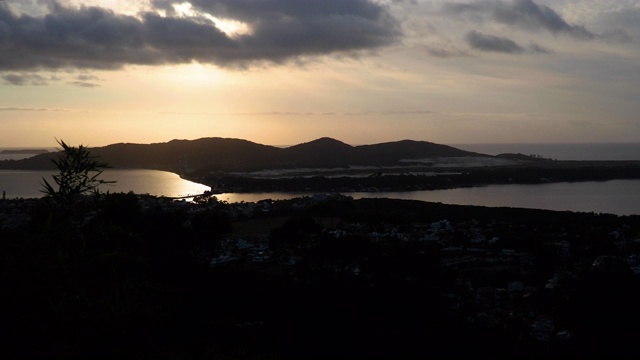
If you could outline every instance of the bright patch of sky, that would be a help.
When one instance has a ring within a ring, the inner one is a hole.
[[[587,0],[213,0],[174,1],[170,0],[5,0],[0,2],[0,138],[2,146],[55,145],[55,138],[98,146],[118,142],[164,142],[175,138],[232,137],[268,144],[292,144],[329,136],[354,145],[408,139],[440,143],[495,142],[640,142],[640,102],[636,101],[640,80],[640,0],[591,1]]]
[[[188,2],[184,2],[182,3],[172,4],[173,8],[177,15],[189,18],[193,18],[202,17],[214,23],[216,27],[222,31],[227,35],[231,37],[251,34],[251,28],[245,23],[231,19],[219,18],[205,12],[199,12],[193,8],[193,6]]]

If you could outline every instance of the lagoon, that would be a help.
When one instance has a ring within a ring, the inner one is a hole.
[[[100,186],[100,192],[133,192],[139,194],[146,194],[158,196],[177,197],[200,194],[211,189],[210,187],[183,179],[174,173],[163,171],[139,169],[106,169],[99,178],[106,180],[115,180],[115,184]],[[43,176],[55,187],[52,176],[56,171],[0,170],[0,191],[5,191],[7,199],[20,198],[35,198],[43,196],[41,183]]]
[[[640,180],[612,180],[608,181],[568,182],[525,185],[521,184],[495,185],[441,190],[400,192],[347,192],[342,194],[355,198],[386,198],[416,200],[449,204],[500,207],[514,207],[566,211],[604,213],[620,215],[640,215]],[[137,169],[133,170],[107,169],[100,178],[107,180],[116,180],[117,184],[100,186],[102,192],[130,192],[159,196],[176,197],[200,194],[210,189],[210,187],[183,179],[173,173],[162,171]],[[7,199],[18,198],[34,198],[43,196],[40,184],[42,177],[50,178],[54,171],[0,170],[0,191],[5,191]],[[230,202],[255,202],[266,199],[281,200],[314,195],[310,192],[275,192],[271,193],[224,193],[215,195],[219,200]]]
[[[564,211],[604,213],[609,213],[617,215],[640,215],[640,180],[611,180],[609,181],[567,182],[539,184],[519,184],[497,185],[439,190],[398,192],[348,192],[342,193],[355,199],[364,198],[386,198],[440,202],[446,204],[467,205],[497,207],[515,207]],[[303,196],[310,196],[314,193],[274,192],[276,193],[225,193],[217,195],[218,200],[230,202],[254,202],[265,199],[282,200]]]

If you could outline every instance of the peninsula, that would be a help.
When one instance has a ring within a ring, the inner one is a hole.
[[[490,155],[462,150],[454,147],[425,141],[405,140],[375,144],[354,146],[326,137],[284,148],[256,143],[241,139],[210,137],[193,140],[174,140],[164,143],[143,144],[121,143],[90,149],[93,154],[114,168],[133,168],[169,171],[189,180],[210,186],[214,192],[291,191],[315,191],[330,192],[353,191],[411,191],[512,183],[536,183],[570,181],[584,181],[640,178],[640,161],[561,161],[520,154],[508,154]],[[48,152],[25,159],[0,161],[0,169],[54,169],[52,161],[59,154],[55,152]]]

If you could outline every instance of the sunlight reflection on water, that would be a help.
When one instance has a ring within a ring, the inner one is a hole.
[[[210,187],[183,179],[176,174],[169,172],[153,170],[134,169],[130,170],[108,169],[100,177],[101,179],[117,181],[115,184],[99,186],[102,192],[133,192],[139,194],[174,197],[200,194],[211,189]],[[7,198],[34,198],[44,196],[40,191],[42,178],[45,177],[51,184],[54,171],[33,171],[11,170],[0,170],[0,190],[5,190]]]

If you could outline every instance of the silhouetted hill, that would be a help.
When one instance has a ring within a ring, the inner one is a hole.
[[[384,165],[397,162],[401,160],[417,160],[434,157],[461,157],[474,156],[492,157],[490,156],[462,150],[449,146],[423,141],[402,140],[402,141],[382,143],[373,145],[364,145],[356,147],[356,158],[359,163],[369,165]]]
[[[327,168],[363,165],[388,166],[406,164],[408,160],[417,160],[433,157],[460,157],[471,156],[493,157],[491,156],[465,151],[449,146],[422,141],[405,140],[371,145],[352,146],[331,138],[324,137],[316,140],[285,148],[259,144],[240,139],[224,138],[203,138],[195,140],[173,140],[166,143],[141,144],[121,143],[100,147],[90,148],[92,154],[116,168],[144,168],[170,171],[181,174],[202,175],[218,172],[251,171],[268,169],[311,168]],[[40,154],[27,159],[0,162],[0,168],[9,169],[53,169],[51,161],[58,153]]]
[[[8,169],[31,170],[40,169],[44,170],[55,169],[55,165],[51,161],[58,156],[58,152],[50,152],[33,156],[25,159],[17,160],[6,160],[0,161],[0,169]]]
[[[48,153],[49,151],[45,149],[6,149],[8,150],[4,150],[0,151],[0,154],[37,154]]]
[[[283,149],[283,158],[284,162],[280,165],[292,167],[342,167],[350,165],[353,158],[354,147],[352,146],[331,138],[325,137],[309,142],[300,144]]]
[[[255,164],[272,163],[281,149],[271,146],[263,145],[240,139],[220,138],[202,138],[195,140],[173,140],[167,143],[158,143],[146,145],[140,144],[115,144],[100,148],[91,149],[93,154],[117,168],[145,168],[165,170],[180,173],[211,171],[240,171]]]

